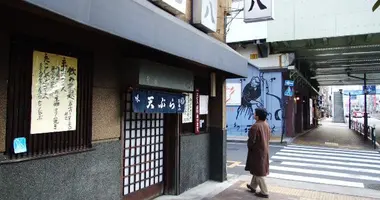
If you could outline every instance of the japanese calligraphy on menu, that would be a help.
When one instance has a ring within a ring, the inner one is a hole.
[[[194,112],[195,120],[194,124],[195,134],[199,134],[200,132],[200,98],[199,89],[196,89],[195,92],[195,97],[194,104],[195,110]]]
[[[191,93],[187,93],[185,97],[185,103],[186,101],[185,109],[182,115],[182,123],[192,123],[193,119],[193,94]]]
[[[34,51],[33,54],[32,90],[31,117],[31,134],[36,134],[54,132],[71,131],[76,129],[77,89],[77,66],[78,62],[76,58],[44,52]]]
[[[141,90],[134,90],[132,96],[132,103],[133,111],[137,113],[183,113],[185,109],[185,96],[181,94],[173,94],[155,91]]]

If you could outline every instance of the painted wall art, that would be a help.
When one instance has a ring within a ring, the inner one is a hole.
[[[283,120],[282,85],[282,72],[261,72],[255,68],[250,68],[250,75],[245,79],[228,79],[226,83],[234,83],[236,84],[241,83],[241,93],[239,94],[235,91],[235,95],[241,96],[241,105],[227,105],[227,136],[246,136],[249,129],[255,121],[254,118],[254,113],[256,108],[264,108],[267,110],[268,114],[267,120],[272,130],[272,135],[281,136]],[[227,96],[232,95],[234,94],[227,94]]]

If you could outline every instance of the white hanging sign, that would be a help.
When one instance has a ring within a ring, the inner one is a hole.
[[[187,0],[150,0],[153,2],[157,4],[162,7],[162,8],[167,10],[175,14],[184,14],[186,13],[187,5]]]
[[[207,115],[208,113],[208,102],[209,100],[208,95],[200,95],[200,115]]]
[[[273,20],[274,18],[274,0],[244,0],[244,22],[248,23],[251,22],[256,22]]]
[[[241,83],[226,83],[226,105],[235,106],[240,106],[241,104],[241,91],[242,93],[241,87]]]
[[[185,100],[185,109],[183,113],[182,114],[182,123],[192,123],[193,121],[193,94],[191,93],[186,93]]]
[[[217,13],[218,1],[216,0],[193,0],[193,24],[202,29],[208,32],[216,32],[217,26]]]

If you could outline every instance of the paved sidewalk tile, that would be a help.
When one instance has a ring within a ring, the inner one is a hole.
[[[305,134],[300,136],[293,140],[293,144],[306,145],[318,146],[333,147],[345,148],[354,149],[374,149],[370,141],[364,141],[361,135],[352,130],[348,129],[348,124],[340,123],[334,123],[329,120],[324,120],[321,126]]]
[[[274,200],[375,200],[373,199],[360,197],[343,195],[330,193],[299,189],[290,188],[272,185],[267,185],[270,193],[269,199]],[[246,186],[247,182],[243,181],[239,181],[233,185],[216,196],[210,199],[202,199],[205,200],[249,200],[262,199],[264,198],[259,198],[255,196],[247,190]]]

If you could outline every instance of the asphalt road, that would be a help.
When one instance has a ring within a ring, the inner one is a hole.
[[[247,153],[247,145],[244,143],[228,143],[227,146],[227,166],[229,166],[235,163],[239,162],[239,165],[245,165]],[[238,167],[227,167],[228,173],[243,175],[248,173],[244,171],[244,167],[240,166],[236,166]],[[274,145],[270,145],[270,157],[271,157],[276,153],[284,147],[282,146]]]
[[[273,178],[311,183],[349,187],[362,188],[367,188],[380,190],[380,153],[376,151],[353,150],[319,147],[290,145],[286,146],[270,145],[270,173],[269,177]],[[247,152],[247,148],[245,143],[227,143],[227,171],[229,174],[248,175],[250,174],[244,170]]]

